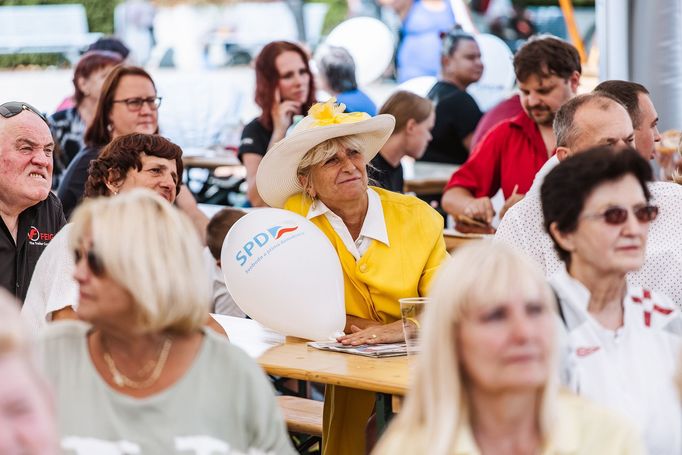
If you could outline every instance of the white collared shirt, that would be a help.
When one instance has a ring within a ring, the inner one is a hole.
[[[353,240],[351,234],[341,218],[333,212],[321,200],[315,200],[308,211],[307,220],[323,215],[327,218],[335,232],[337,233],[349,252],[353,255],[356,261],[362,257],[369,247],[372,240],[377,240],[390,247],[389,243],[383,209],[379,195],[370,188],[367,189],[368,199],[368,209],[359,235],[357,239]]]
[[[615,330],[606,329],[589,313],[590,291],[581,283],[570,276],[564,268],[556,272],[549,280],[559,299],[564,321],[563,327],[567,333],[562,346],[568,355],[563,359],[566,385],[580,395],[620,413],[635,422],[642,433],[649,453],[654,455],[682,454],[682,411],[674,381],[682,345],[682,317],[672,301],[665,296],[637,286],[628,285],[623,304],[623,325]]]

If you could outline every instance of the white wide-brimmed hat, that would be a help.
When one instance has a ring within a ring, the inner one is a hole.
[[[342,104],[336,106],[334,98],[325,103],[318,103],[311,107],[309,114],[298,123],[287,137],[276,143],[265,155],[259,165],[256,178],[258,192],[263,200],[271,207],[282,208],[289,197],[304,190],[298,179],[297,172],[299,164],[306,153],[317,145],[329,139],[352,135],[362,144],[360,151],[367,163],[373,159],[391,135],[395,125],[395,118],[391,115],[383,114],[372,117],[363,112],[343,113],[346,107]]]

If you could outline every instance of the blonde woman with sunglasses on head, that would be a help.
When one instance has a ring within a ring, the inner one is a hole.
[[[564,381],[574,391],[630,418],[642,433],[649,454],[662,455],[682,453],[682,410],[674,383],[676,364],[682,348],[682,321],[679,310],[668,297],[655,292],[655,282],[637,286],[628,284],[627,275],[643,266],[650,223],[656,220],[658,209],[651,201],[647,184],[653,178],[650,166],[635,150],[597,147],[567,159],[558,165],[545,178],[540,192],[545,225],[566,268],[549,278],[557,295],[565,338]]]
[[[461,248],[440,271],[431,292],[432,304],[427,307],[422,326],[422,347],[408,396],[401,410],[374,451],[374,455],[429,453],[433,455],[631,455],[643,453],[637,433],[627,421],[569,393],[559,391],[556,312],[553,294],[538,266],[505,244],[481,241]]]

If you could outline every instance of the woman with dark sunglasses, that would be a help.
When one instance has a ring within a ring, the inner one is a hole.
[[[80,320],[56,323],[46,329],[40,345],[44,370],[54,390],[62,450],[71,453],[113,453],[168,454],[173,453],[294,454],[270,384],[256,363],[226,340],[204,327],[210,303],[209,281],[203,265],[201,244],[188,218],[162,197],[147,189],[138,188],[116,197],[90,199],[74,212],[68,243],[75,264],[74,277],[79,286],[77,314]]]
[[[565,333],[564,383],[578,393],[623,414],[639,425],[649,454],[682,453],[682,410],[674,384],[674,377],[682,345],[682,320],[679,310],[670,299],[647,288],[628,284],[627,274],[639,269],[644,263],[649,226],[658,216],[658,208],[651,204],[647,183],[653,179],[650,166],[635,150],[598,147],[566,159],[546,176],[541,189],[541,197],[545,228],[552,238],[565,267],[549,279],[556,294]]]

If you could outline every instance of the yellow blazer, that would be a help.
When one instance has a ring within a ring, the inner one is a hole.
[[[443,217],[426,203],[413,196],[408,196],[373,187],[380,197],[390,246],[374,240],[358,262],[347,249],[325,216],[318,216],[310,220],[329,238],[339,257],[344,275],[346,313],[351,315],[384,323],[389,323],[400,319],[398,299],[426,295],[432,280],[439,266],[448,257],[443,237]],[[312,201],[299,194],[288,198],[284,208],[306,217]]]
[[[325,216],[317,216],[311,220],[329,238],[337,253],[343,268],[346,314],[385,323],[390,323],[400,319],[399,298],[425,296],[439,265],[448,257],[443,236],[443,219],[432,207],[415,197],[402,195],[379,188],[371,187],[380,197],[390,247],[374,240],[358,262],[347,249]],[[355,455],[365,452],[365,426],[374,407],[375,393],[336,386],[326,386],[323,420],[323,454],[328,455]],[[312,203],[310,199],[298,194],[288,199],[284,208],[306,216]]]

